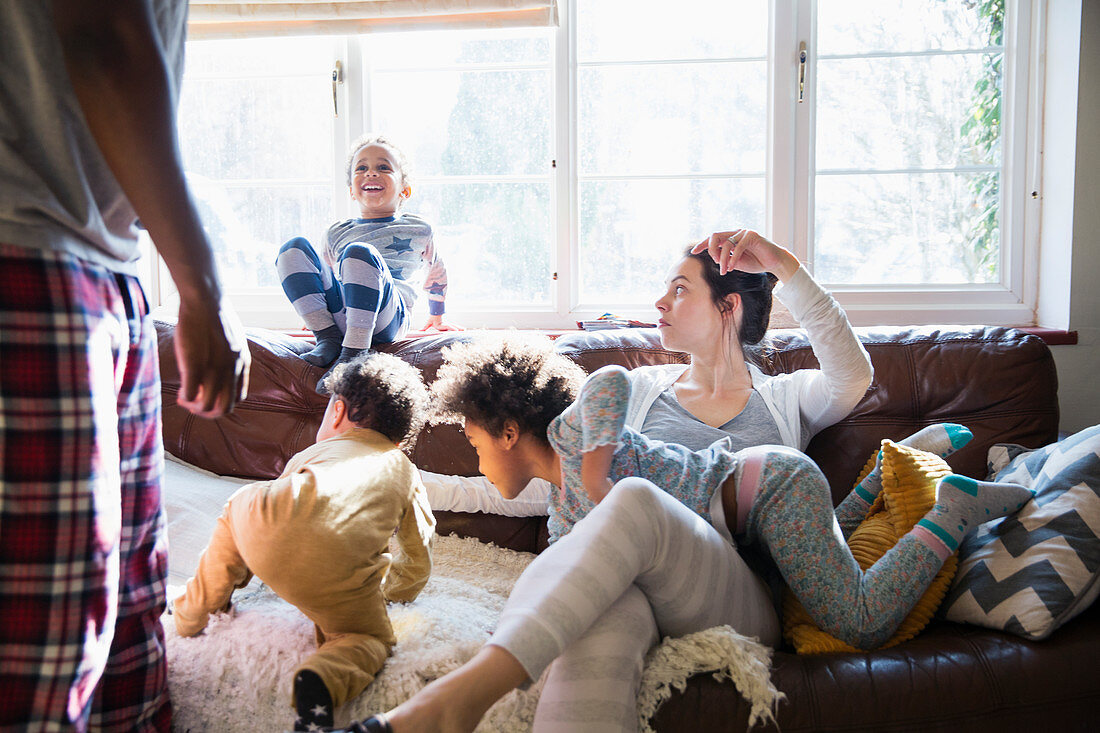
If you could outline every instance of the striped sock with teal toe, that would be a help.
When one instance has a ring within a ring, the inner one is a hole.
[[[896,443],[935,454],[945,458],[969,443],[973,436],[970,430],[961,425],[950,423],[941,423],[928,426]],[[882,451],[880,451],[874,469],[854,488],[854,492],[867,506],[868,511],[882,489],[881,474]]]
[[[937,486],[936,503],[926,516],[919,521],[913,531],[914,536],[944,560],[956,551],[964,538],[981,524],[1016,512],[1034,496],[1033,491],[1017,484],[986,482],[955,474],[951,474],[941,479]]]

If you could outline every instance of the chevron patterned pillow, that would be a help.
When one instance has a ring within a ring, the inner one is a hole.
[[[1036,490],[1036,497],[1016,515],[984,524],[960,546],[958,574],[940,610],[948,619],[1011,632],[1038,641],[1087,608],[1100,592],[1100,424],[1084,430],[1061,441],[1036,450],[1001,444],[990,449],[990,480],[1014,482]]]

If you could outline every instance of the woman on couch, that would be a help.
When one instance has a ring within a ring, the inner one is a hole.
[[[657,302],[663,346],[692,353],[691,365],[656,366],[618,374],[621,386],[630,379],[625,427],[638,427],[648,436],[700,450],[722,437],[724,453],[766,443],[803,448],[816,432],[846,415],[866,390],[870,379],[870,362],[835,301],[819,288],[792,255],[751,231],[720,232],[695,247],[670,273],[667,291]],[[536,723],[537,730],[632,730],[636,725],[635,696],[644,653],[658,638],[657,614],[662,618],[661,633],[681,634],[724,622],[771,645],[779,640],[779,627],[766,586],[750,571],[734,547],[723,506],[723,493],[710,484],[692,508],[714,525],[701,522],[663,492],[660,536],[689,536],[675,547],[688,550],[669,562],[688,564],[687,582],[705,591],[688,613],[667,612],[692,597],[680,587],[664,600],[632,583],[568,636],[576,641],[551,651],[546,663],[556,657],[540,700]],[[567,373],[554,373],[535,398],[519,389],[518,403],[504,407],[509,387],[482,391],[495,404],[464,410],[468,434],[482,461],[482,470],[506,497],[518,494],[532,474],[550,478],[561,474],[528,466],[513,472],[515,453],[499,450],[507,416],[520,417],[515,437],[546,435],[546,426],[571,402],[576,390]],[[760,341],[767,326],[775,277],[765,274],[773,271],[784,284],[777,293],[808,331],[822,368],[769,378],[745,360],[740,346]],[[551,511],[551,538],[556,539],[594,506],[575,493]],[[541,664],[530,664],[518,679],[510,679],[507,668],[481,678],[478,688],[492,699],[516,685]],[[865,515],[869,504],[857,492],[837,510],[848,531]],[[480,363],[494,366],[485,377],[525,369],[521,359],[500,364],[502,354],[488,354]],[[455,380],[471,380],[470,365],[452,363]],[[943,429],[916,438],[916,442],[944,441]],[[399,733],[402,725],[404,708],[396,710],[394,724]],[[595,479],[584,484],[607,482],[606,465]],[[440,371],[439,390],[447,390],[447,377]],[[498,660],[491,645],[487,663]],[[618,496],[637,495],[646,491],[623,491]],[[500,689],[485,680],[505,681]],[[472,702],[456,714],[478,707]],[[547,560],[561,554],[548,550]]]
[[[817,284],[793,254],[751,230],[717,232],[688,250],[668,273],[665,291],[656,302],[662,347],[690,354],[691,363],[642,367],[628,372],[631,388],[626,424],[651,439],[699,450],[726,438],[730,452],[768,443],[804,450],[814,435],[849,414],[865,393],[873,375],[870,360],[836,301]],[[576,730],[585,723],[606,730],[611,726],[632,730],[636,724],[635,700],[646,652],[659,641],[658,627],[648,600],[637,588],[631,588],[552,664],[541,696],[535,723],[536,730]],[[771,314],[773,292],[805,329],[822,369],[768,377],[753,363],[752,352],[766,334]],[[736,552],[730,560],[734,585],[739,587],[739,631],[773,646],[779,639],[779,621],[773,597],[779,598]],[[733,544],[718,507],[711,507],[717,532]],[[850,507],[854,516],[852,528],[865,516],[867,507]],[[755,570],[767,564],[746,555]],[[778,587],[778,574],[763,574]],[[551,537],[559,535],[551,513]]]
[[[662,346],[690,354],[691,363],[642,367],[628,372],[632,387],[625,425],[655,440],[699,450],[725,438],[731,451],[769,443],[803,450],[816,433],[846,416],[864,395],[873,374],[869,359],[836,301],[814,281],[792,253],[750,230],[718,232],[688,249],[668,274],[665,291],[656,302]],[[657,624],[647,598],[634,587],[615,602],[595,623],[554,661],[541,694],[534,727],[539,730],[577,730],[581,727],[633,729],[636,724],[635,699],[646,652],[659,640]],[[773,292],[806,330],[821,369],[768,377],[746,355],[763,339],[770,319]],[[738,630],[772,645],[779,641],[779,622],[771,591],[735,551],[729,555],[731,587],[738,587]],[[432,505],[436,508],[475,511],[501,504],[499,491],[489,486],[473,493],[473,505]],[[838,510],[853,528],[869,508],[854,501]],[[710,511],[719,523],[715,530],[730,542],[721,511]],[[552,517],[552,538],[562,534]]]

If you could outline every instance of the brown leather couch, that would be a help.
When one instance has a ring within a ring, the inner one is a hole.
[[[773,682],[788,696],[776,712],[780,731],[1081,731],[1097,729],[1092,720],[1100,707],[1100,606],[1094,606],[1041,643],[976,627],[936,621],[914,640],[881,652],[800,657],[783,648],[775,652]],[[847,493],[863,463],[884,437],[898,439],[929,423],[949,421],[967,425],[975,435],[972,443],[948,459],[956,471],[984,479],[986,451],[992,443],[1011,442],[1037,448],[1058,438],[1057,378],[1051,352],[1041,340],[1016,330],[985,327],[891,327],[858,330],[876,368],[872,387],[849,417],[815,437],[807,450],[829,477],[837,501]],[[266,331],[249,332],[253,360],[250,397],[229,416],[212,421],[197,419],[174,404],[180,383],[172,349],[172,326],[158,323],[164,403],[164,437],[167,450],[188,462],[218,473],[257,478],[277,476],[289,456],[311,444],[326,401],[312,390],[321,372],[296,356],[312,346],[304,340]],[[659,731],[738,731],[746,728],[748,709],[732,684],[699,674],[659,710],[654,722]],[[568,334],[556,340],[557,347],[590,371],[612,362],[627,367],[681,361],[684,355],[662,350],[654,330],[631,330]],[[438,511],[439,531],[476,536],[516,550],[537,551],[546,546],[545,519],[522,519]],[[477,457],[453,425],[428,428],[413,447],[412,458],[420,467],[440,473],[476,475]],[[766,372],[785,372],[817,365],[802,331],[773,331],[762,363]],[[402,341],[382,348],[419,367],[428,381],[434,378],[444,346],[463,336],[441,335]]]

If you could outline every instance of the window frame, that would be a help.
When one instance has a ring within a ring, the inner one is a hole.
[[[858,286],[823,283],[843,306],[854,325],[977,323],[993,325],[1033,325],[1036,321],[1041,197],[1031,194],[1040,190],[1042,142],[1044,27],[1047,0],[1006,0],[1003,78],[1000,282],[988,285],[917,286],[900,289],[889,286]],[[771,0],[769,15],[765,200],[766,235],[790,248],[812,273],[814,179],[812,172],[817,70],[815,1],[811,0]],[[551,32],[551,153],[555,162],[550,174],[551,271],[556,273],[549,306],[500,306],[473,310],[449,300],[447,321],[470,327],[573,328],[578,320],[593,318],[608,310],[646,320],[654,319],[654,308],[580,302],[577,45],[574,0],[559,0],[560,26]],[[334,38],[334,60],[341,64],[343,81],[336,89],[342,113],[335,126],[333,195],[339,212],[347,191],[339,174],[348,142],[360,131],[370,129],[370,79],[358,37]],[[301,323],[282,294],[268,289],[236,290],[225,287],[246,325],[295,330]],[[146,266],[154,302],[171,307],[173,289],[162,267]],[[806,104],[796,103],[799,43],[805,39],[808,50]]]
[[[822,283],[843,307],[854,325],[919,325],[943,323],[980,323],[992,325],[1031,325],[1035,324],[1039,201],[1027,192],[1037,190],[1041,112],[1041,78],[1031,60],[1040,56],[1042,38],[1032,30],[1045,8],[1044,0],[1006,0],[1002,104],[1002,148],[1000,281],[994,284],[924,285],[902,287]],[[776,105],[773,109],[777,119],[771,128],[789,131],[792,153],[778,160],[772,175],[779,180],[778,171],[790,170],[791,181],[773,181],[774,209],[770,210],[776,242],[784,242],[781,223],[789,226],[791,249],[813,273],[813,211],[815,178],[813,174],[814,116],[816,111],[817,45],[808,41],[807,105]],[[816,3],[810,0],[773,3],[773,40],[779,49],[785,44],[793,51],[785,64],[773,53],[771,60],[776,66],[774,97],[777,101],[797,87],[799,41],[816,37]],[[783,21],[798,34],[793,38],[783,32]]]

